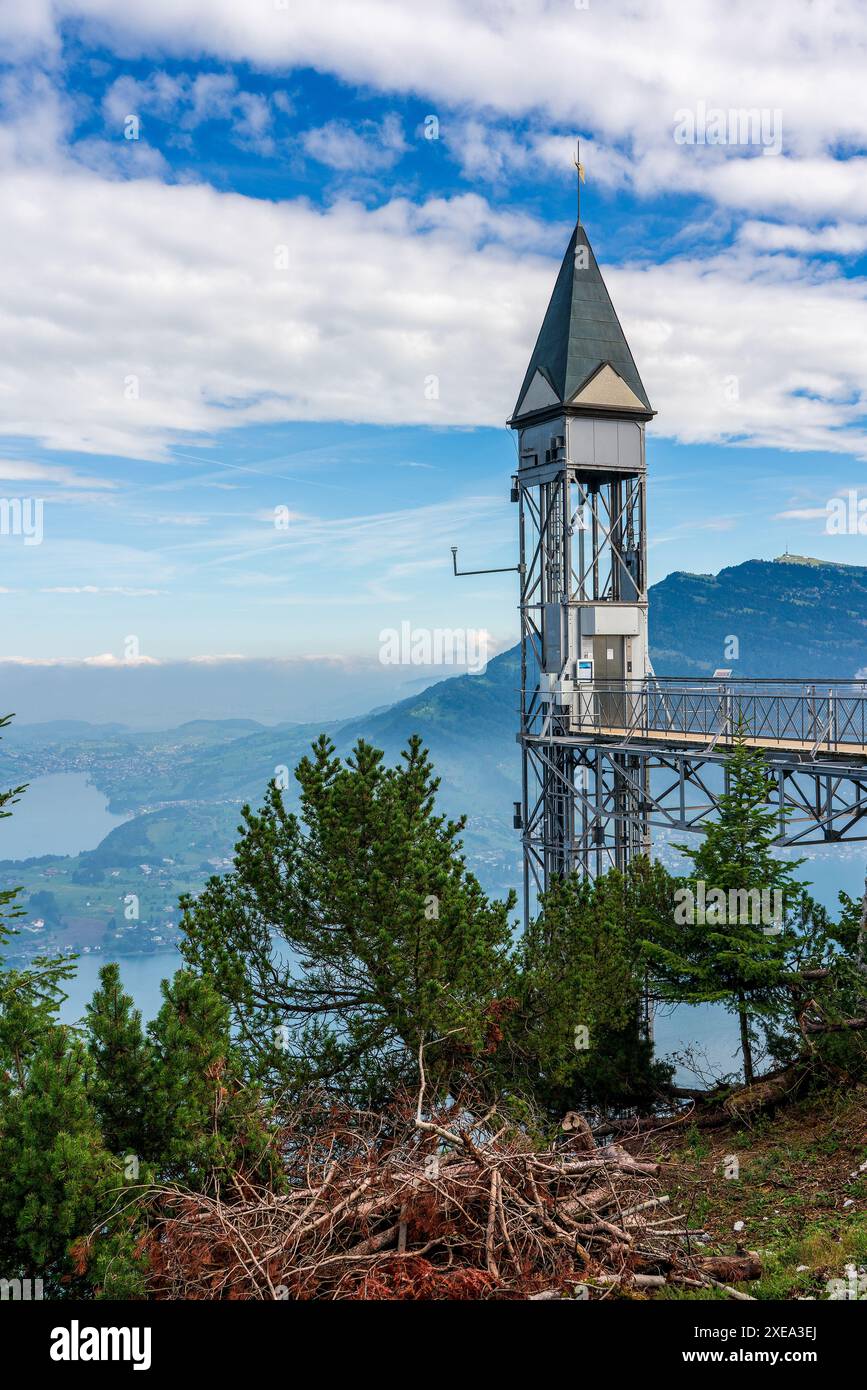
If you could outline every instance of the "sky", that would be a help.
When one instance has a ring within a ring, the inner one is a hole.
[[[141,7],[105,0],[0,0],[0,668],[174,663],[307,662],[328,683],[340,669],[378,671],[383,630],[416,627],[483,630],[493,652],[511,645],[518,631],[514,576],[454,580],[450,546],[467,569],[516,563],[515,508],[508,503],[515,444],[506,426],[576,214],[575,139],[581,137],[583,219],[657,416],[648,430],[650,579],[794,552],[846,563],[867,563],[867,537],[828,532],[830,500],[867,497],[867,8],[844,0],[773,0],[765,5],[654,0],[440,0],[432,7],[378,0],[153,0]]]

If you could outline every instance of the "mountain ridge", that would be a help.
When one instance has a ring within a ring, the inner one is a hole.
[[[771,561],[749,560],[707,576],[676,570],[650,589],[650,652],[656,675],[710,675],[717,666],[731,667],[735,676],[812,680],[857,678],[867,667],[867,568],[785,555]],[[736,638],[738,655],[732,659],[727,653],[727,639]]]

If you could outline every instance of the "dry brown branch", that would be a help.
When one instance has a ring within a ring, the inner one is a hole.
[[[352,1111],[315,1096],[287,1120],[281,1143],[287,1191],[256,1190],[247,1181],[232,1185],[232,1198],[165,1187],[148,1192],[150,1295],[161,1299],[511,1299],[573,1297],[579,1285],[584,1297],[615,1297],[620,1289],[648,1297],[669,1281],[712,1289],[758,1275],[755,1257],[691,1257],[685,1219],[666,1210],[658,1164],[615,1143],[587,1151],[587,1128],[578,1122],[550,1149],[534,1152],[526,1129],[504,1121],[504,1112],[465,1097],[425,1108],[423,1087],[418,1098],[404,1097],[382,1116]]]

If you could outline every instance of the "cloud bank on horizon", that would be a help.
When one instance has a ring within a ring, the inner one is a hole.
[[[574,217],[574,136],[581,133],[585,220],[658,418],[653,425],[660,479],[653,544],[681,567],[739,561],[775,535],[821,552],[824,498],[857,485],[867,452],[867,11],[856,1],[775,0],[764,6],[659,0],[444,0],[427,10],[393,0],[160,1],[134,8],[113,0],[37,0],[0,8],[0,316],[0,490],[40,488],[53,521],[52,546],[2,551],[4,598],[27,658],[57,655],[70,631],[79,656],[121,648],[129,625],[157,655],[273,651],[276,614],[292,611],[292,649],[309,652],[342,603],[360,610],[352,632],[334,630],[333,650],[357,640],[369,654],[378,629],[401,613],[512,633],[511,607],[488,584],[454,597],[439,552],[461,535],[493,564],[509,562],[510,518],[497,496],[512,459],[498,432],[511,409]],[[278,505],[295,519],[285,535],[268,522]],[[827,555],[855,561],[853,546]]]

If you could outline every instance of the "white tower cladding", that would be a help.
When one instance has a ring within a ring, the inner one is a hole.
[[[628,755],[595,746],[587,726],[612,734],[628,725],[632,695],[649,673],[647,624],[645,424],[654,414],[582,225],[572,235],[509,425],[517,432],[519,460],[514,493],[520,507],[522,654],[521,742],[523,753],[523,802],[520,815],[525,853],[525,910],[531,894],[571,869],[598,873],[647,847],[645,774]]]

